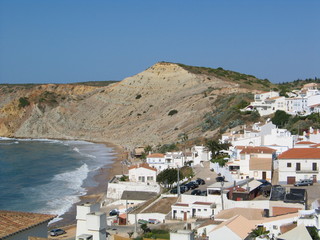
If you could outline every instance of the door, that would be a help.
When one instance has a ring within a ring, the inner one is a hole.
[[[294,184],[296,182],[295,177],[289,177],[288,175],[287,180],[287,184]]]
[[[187,212],[184,212],[184,221],[187,221]]]
[[[313,183],[317,183],[317,175],[313,175]]]
[[[262,179],[265,180],[266,180],[266,172],[264,170],[262,173]]]

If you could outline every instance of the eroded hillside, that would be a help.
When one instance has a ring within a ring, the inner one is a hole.
[[[158,63],[138,74],[127,78],[120,82],[103,87],[93,87],[81,85],[38,85],[26,87],[15,87],[1,86],[0,93],[0,136],[6,136],[40,138],[80,139],[94,141],[110,142],[129,147],[146,144],[161,144],[175,141],[180,133],[186,133],[191,137],[195,137],[213,134],[214,132],[204,132],[200,125],[204,120],[206,114],[214,112],[218,101],[231,95],[238,95],[242,93],[252,93],[253,89],[249,90],[238,83],[224,78],[199,72],[195,73],[180,65],[172,63]]]

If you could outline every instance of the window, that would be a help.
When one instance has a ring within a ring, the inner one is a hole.
[[[204,211],[207,211],[207,209],[204,209]]]
[[[292,164],[291,163],[287,163],[287,167],[292,167]]]
[[[317,163],[312,163],[312,169],[313,171],[317,171]]]
[[[273,225],[273,229],[276,230],[278,229],[278,226],[277,225]]]
[[[300,171],[301,169],[301,164],[300,163],[296,163],[296,171]]]
[[[147,180],[150,181],[154,180],[153,179],[153,176],[147,176]]]
[[[198,212],[201,212],[201,209],[198,209]]]

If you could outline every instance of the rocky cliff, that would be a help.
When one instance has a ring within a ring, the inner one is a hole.
[[[52,84],[44,85],[18,86],[0,85],[0,136],[31,138],[81,139],[85,140],[109,142],[129,147],[148,144],[161,144],[175,141],[180,133],[187,133],[189,138],[208,134],[208,132],[203,132],[199,126],[203,120],[205,114],[214,110],[217,99],[225,97],[231,94],[247,93],[252,91],[238,83],[216,75],[210,75],[200,72],[196,73],[181,65],[172,63],[158,63],[138,74],[127,78],[120,82],[101,87],[93,87],[81,85],[56,85]]]

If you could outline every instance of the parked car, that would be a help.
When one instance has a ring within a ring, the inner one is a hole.
[[[175,188],[171,189],[170,192],[172,194],[177,194],[178,193],[177,189],[178,190],[176,186]],[[185,188],[180,186],[180,192],[181,194],[185,192]]]
[[[200,192],[202,193],[199,195],[203,196],[207,196],[207,192],[208,191],[204,190]]]
[[[218,176],[217,178],[216,176],[216,181],[219,182],[224,182],[225,181],[225,177],[223,176]]]
[[[186,184],[187,187],[188,185],[189,189],[194,189],[198,187],[199,186],[193,183],[194,182],[190,182]]]
[[[195,185],[195,188],[199,187],[199,185],[197,181],[195,180],[194,180],[190,182],[191,184]]]
[[[179,186],[182,186],[180,187],[184,189],[184,192],[188,191],[190,188],[190,187],[184,184]]]
[[[205,180],[204,180],[200,178],[199,178],[195,181],[200,185],[204,185],[205,184]]]
[[[66,233],[64,230],[59,228],[60,229],[53,229],[49,232],[50,236],[58,236]]]
[[[114,209],[109,212],[109,216],[115,216],[120,214],[118,213],[120,213],[118,209]]]
[[[138,222],[138,224],[148,224],[148,221],[147,220],[139,219]]]
[[[149,219],[148,222],[150,224],[158,224],[161,222],[159,220],[155,219]]]
[[[201,195],[201,190],[197,189],[196,189],[192,191],[191,194],[192,195]]]
[[[300,180],[293,185],[295,186],[306,186],[313,185],[313,180],[309,179],[302,179]]]

